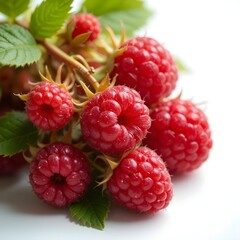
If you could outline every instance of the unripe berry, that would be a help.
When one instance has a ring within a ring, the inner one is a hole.
[[[71,39],[73,39],[82,34],[87,33],[91,33],[87,41],[88,42],[94,41],[97,38],[101,31],[101,27],[99,21],[94,15],[86,13],[81,13],[83,14],[75,15],[69,22],[67,28],[68,34],[70,35]]]

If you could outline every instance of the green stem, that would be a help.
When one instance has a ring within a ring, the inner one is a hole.
[[[94,88],[96,90],[98,89],[99,85],[99,84],[96,79],[92,76],[90,72],[85,66],[80,63],[75,59],[67,54],[59,48],[56,46],[46,41],[37,41],[46,48],[50,54],[54,55],[59,61],[63,62],[69,66],[77,70],[78,70],[82,77],[88,81]]]

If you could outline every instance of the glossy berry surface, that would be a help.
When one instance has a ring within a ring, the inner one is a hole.
[[[91,33],[87,41],[94,41],[98,36],[100,34],[101,28],[99,21],[94,15],[86,13],[82,13],[84,14],[76,15],[71,19],[69,23],[68,28],[73,28],[72,33],[72,39],[82,34],[90,32]]]
[[[140,96],[136,91],[125,86],[116,86],[106,90],[103,92],[93,97],[84,109],[81,119],[81,125],[82,133],[89,145],[97,150],[110,155],[119,155],[131,149],[145,137],[151,124],[151,120],[149,114],[149,110],[140,97]]]
[[[0,175],[7,175],[16,173],[23,165],[24,167],[25,161],[23,157],[22,153],[19,153],[12,156],[7,157],[1,156],[0,157]]]
[[[29,177],[31,185],[33,190],[40,199],[42,199],[49,204],[54,205],[58,207],[64,207],[75,201],[84,195],[89,185],[91,178],[90,171],[90,167],[85,157],[81,151],[77,149],[70,145],[60,142],[56,142],[45,147],[41,149],[31,163],[30,168],[30,173]]]
[[[169,96],[173,89],[175,88],[178,77],[178,72],[177,67],[169,51],[165,49],[162,45],[155,40],[151,38],[145,37],[136,37],[125,42],[122,47],[127,46],[127,50],[123,52],[120,56],[116,57],[114,61],[114,67],[111,74],[112,77],[117,74],[117,84],[121,85],[125,85],[136,89],[144,100],[148,106],[157,102],[161,98]]]
[[[154,213],[167,207],[172,198],[172,185],[170,176],[161,158],[152,150],[146,147],[139,147],[123,159],[118,167],[114,170],[113,174],[108,183],[108,189],[115,200],[122,205],[137,212]]]
[[[46,131],[51,131],[60,129],[64,127],[72,118],[74,111],[72,100],[70,96],[66,90],[55,83],[45,82],[41,82],[35,87],[30,91],[28,99],[26,103],[26,111],[29,118],[36,126]]]
[[[156,151],[164,160],[169,170],[172,174],[191,171],[197,168],[208,158],[209,152],[212,146],[212,142],[210,130],[207,118],[203,111],[190,101],[186,101],[178,98],[170,101],[160,103],[153,111],[151,114],[152,120],[152,124],[148,134],[145,140],[145,144]]]

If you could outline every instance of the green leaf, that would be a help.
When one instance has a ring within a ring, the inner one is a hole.
[[[26,150],[29,146],[29,145],[33,145],[36,143],[38,135],[38,131],[36,127],[28,120],[26,114],[23,112],[9,112],[0,118],[0,155],[10,156],[15,154],[18,152]]]
[[[27,65],[25,64],[30,64],[37,61],[41,56],[41,51],[31,34],[25,29],[17,25],[9,25],[8,24],[0,26],[0,65],[8,65],[17,67]]]
[[[147,20],[151,15],[151,11],[145,8],[137,8],[135,9],[130,9],[107,14],[102,18],[100,18],[100,22],[102,26],[109,26],[113,29],[114,33],[120,35],[121,33],[120,21],[122,21],[124,24],[126,31],[127,36],[132,36],[136,30],[140,29],[146,22]]]
[[[104,227],[105,219],[107,218],[109,210],[110,205],[109,200],[106,194],[102,192],[102,191],[101,187],[90,187],[88,193],[82,198],[77,202],[70,205],[69,209],[72,216],[76,218],[79,222],[85,226],[97,228],[102,230]]]
[[[30,0],[0,0],[0,12],[6,15],[12,19],[14,19],[19,15],[23,13],[23,12],[27,10],[30,2]]]
[[[101,16],[99,19],[103,27],[110,26],[116,34],[121,34],[120,22],[122,21],[126,28],[127,35],[130,36],[134,34],[134,32],[143,26],[151,15],[152,13],[144,4],[144,2],[140,0],[124,0],[104,1],[104,5],[102,0],[85,0],[82,5],[80,12],[86,11],[95,15],[96,16]]]
[[[62,26],[69,15],[69,11],[71,10],[71,5],[73,1],[74,0],[47,0],[43,2],[36,8],[31,17],[30,26],[30,30],[36,39],[43,39],[52,37]]]
[[[90,12],[97,16],[101,16],[106,14],[108,13],[125,10],[142,7],[143,5],[143,1],[139,0],[130,0],[132,1],[126,0],[118,0],[110,1],[106,1],[105,0],[104,5],[102,0],[85,0],[83,3],[80,11],[83,12],[86,8],[87,12]]]
[[[188,68],[182,60],[176,57],[174,57],[174,59],[178,68],[179,72],[189,72],[189,69]]]

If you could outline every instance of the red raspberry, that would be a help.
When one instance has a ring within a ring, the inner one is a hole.
[[[200,166],[208,157],[210,148],[212,147],[212,141],[208,121],[204,113],[191,102],[182,100],[178,98],[170,101],[160,103],[153,111],[151,114],[152,120],[152,125],[144,143],[149,147],[155,150],[160,155],[161,155],[171,173],[180,173],[194,170]]]
[[[149,110],[140,97],[140,96],[136,91],[125,86],[116,86],[111,88],[110,88],[92,98],[83,111],[81,122],[82,133],[89,145],[97,150],[109,155],[118,155],[132,148],[142,140],[146,135],[151,123],[151,120],[149,116]]]
[[[117,202],[126,207],[133,210],[139,212],[154,213],[162,209],[167,207],[172,198],[172,185],[170,176],[161,158],[152,150],[146,147],[141,147],[135,150],[122,160],[119,166],[115,169],[113,174],[108,183],[108,188],[112,196]]]
[[[89,185],[91,179],[90,172],[90,167],[85,157],[81,151],[68,144],[57,142],[41,149],[31,163],[30,168],[30,174],[29,176],[30,182],[34,191],[39,198],[52,205],[60,207],[64,207],[80,198],[86,191]]]
[[[29,118],[36,126],[44,130],[48,131],[57,130],[64,127],[67,123],[68,124],[72,117],[74,112],[74,109],[71,97],[65,89],[54,83],[44,82],[40,82],[35,88],[31,90],[29,94],[29,98],[26,103],[26,111]]]
[[[9,157],[0,156],[0,175],[7,175],[12,174],[16,172],[23,166],[24,166],[25,161],[22,154],[20,153],[19,153]]]
[[[175,87],[178,75],[177,67],[172,57],[168,51],[159,43],[155,40],[151,38],[143,37],[136,37],[125,42],[122,47],[127,46],[127,50],[119,56],[115,58],[114,63],[114,68],[111,73],[112,78],[117,74],[117,84],[121,85],[125,85],[135,89],[139,92],[141,96],[145,101],[147,105],[150,105],[157,102],[160,98],[169,96],[172,91]]]
[[[100,24],[98,20],[94,15],[85,13],[84,14],[76,15],[71,19],[68,25],[68,28],[71,33],[72,39],[73,39],[78,36],[85,33],[91,32],[91,33],[87,41],[92,41],[96,39],[100,33],[101,29],[101,28]]]

